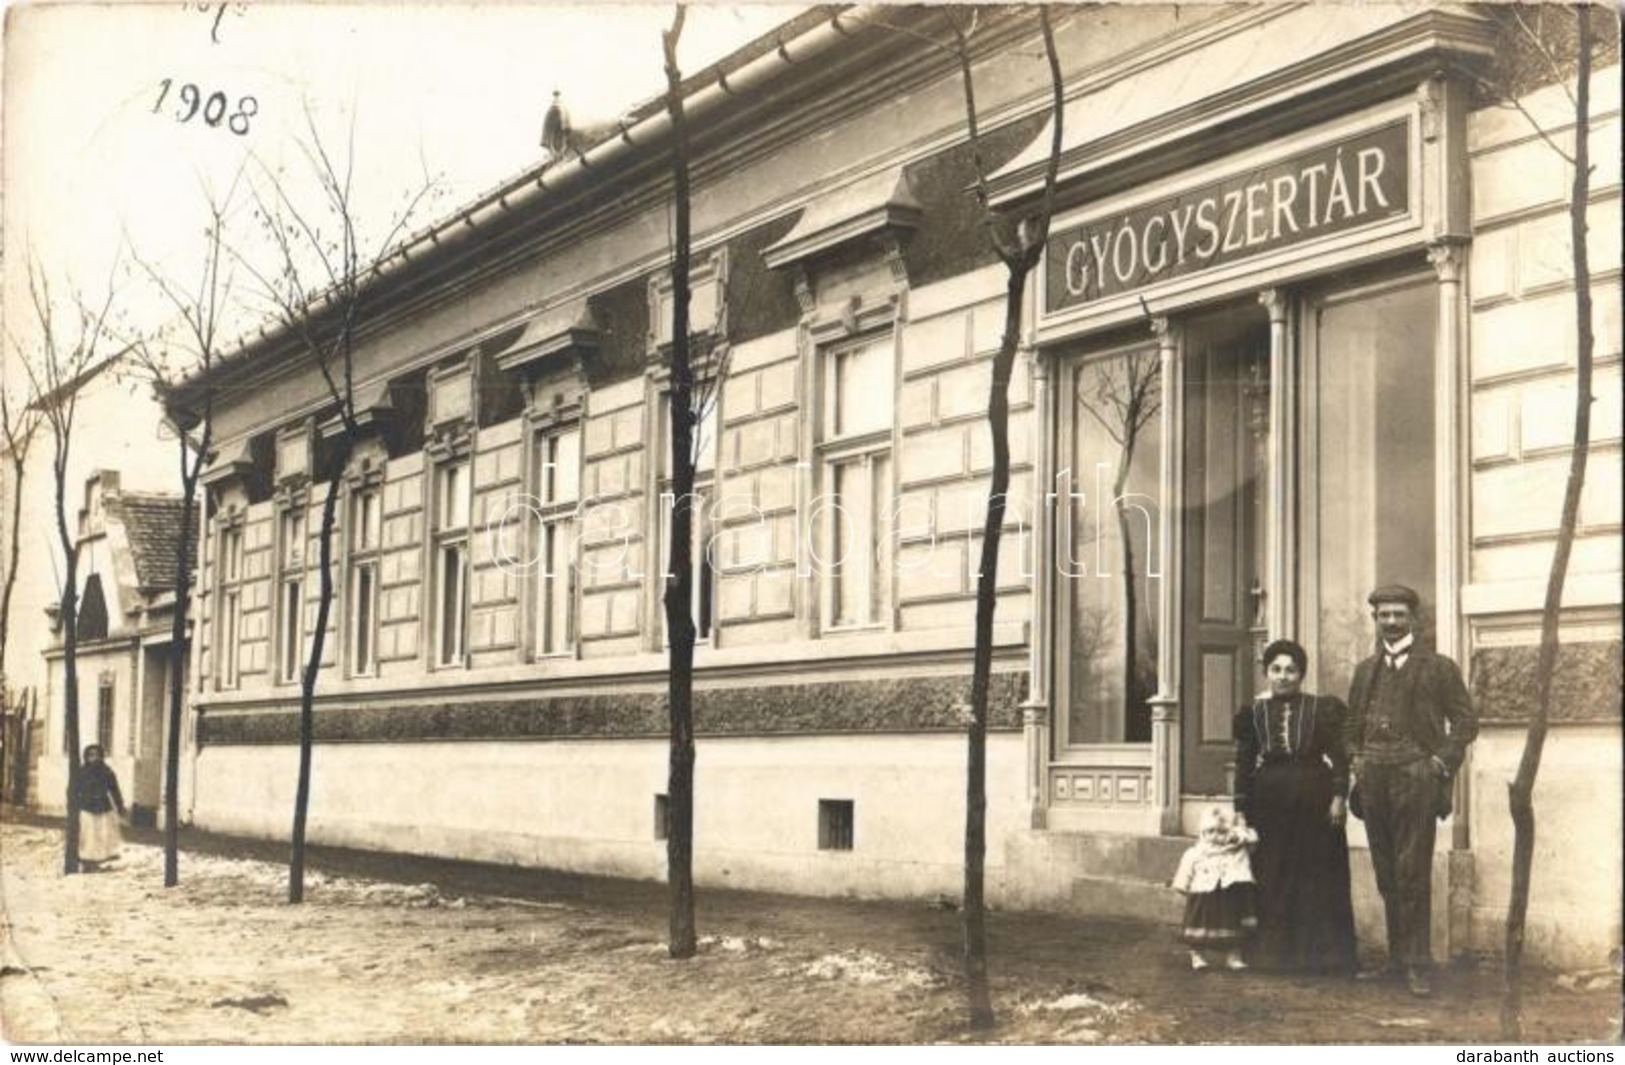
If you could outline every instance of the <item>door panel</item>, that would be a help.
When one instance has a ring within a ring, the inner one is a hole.
[[[1215,795],[1229,791],[1232,760],[1231,721],[1235,711],[1256,690],[1255,650],[1263,638],[1263,586],[1267,496],[1269,323],[1262,310],[1249,306],[1194,320],[1185,331],[1185,425],[1184,604],[1183,779],[1186,792]]]

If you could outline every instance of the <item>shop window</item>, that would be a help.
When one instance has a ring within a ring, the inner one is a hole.
[[[534,646],[536,656],[572,654],[576,639],[576,550],[580,496],[581,438],[579,423],[545,431],[536,437],[535,498],[537,508],[536,579]]]
[[[1158,587],[1162,561],[1154,556],[1159,503],[1161,388],[1158,351],[1150,346],[1093,355],[1076,364],[1070,375],[1066,415],[1072,427],[1070,454],[1064,456],[1056,490],[1067,504],[1058,510],[1058,541],[1063,547],[1064,586],[1071,601],[1065,728],[1067,744],[1143,742],[1150,740],[1150,699],[1157,693]]]
[[[305,560],[307,547],[306,518],[303,502],[296,502],[280,512],[278,520],[278,576],[276,648],[277,678],[281,683],[292,683],[299,680],[304,657],[305,620],[304,616]]]
[[[1366,595],[1379,584],[1400,583],[1417,589],[1423,597],[1424,635],[1434,607],[1436,533],[1434,343],[1437,289],[1431,277],[1385,287],[1335,294],[1314,304],[1304,323],[1311,354],[1305,400],[1307,421],[1300,493],[1304,526],[1303,616],[1316,642],[1310,653],[1317,691],[1346,692],[1356,664],[1370,652],[1374,635]]]
[[[824,585],[824,627],[832,629],[881,626],[889,620],[891,595],[889,518],[892,494],[891,460],[895,364],[893,335],[889,332],[825,351],[822,357],[823,420],[819,453],[822,493],[815,508],[823,534],[815,569]]]
[[[855,835],[855,804],[853,800],[840,800],[820,799],[818,806],[818,832],[819,850],[853,850]]]
[[[377,657],[379,551],[381,543],[382,505],[381,491],[375,487],[355,491],[351,496],[349,550],[349,608],[346,614],[348,628],[347,655],[352,676],[368,676],[377,673]]]
[[[434,662],[440,666],[463,665],[466,652],[466,621],[469,597],[468,590],[470,483],[468,461],[452,461],[436,467],[434,492],[433,581]]]
[[[224,690],[237,688],[239,682],[238,665],[238,648],[241,633],[242,599],[243,530],[240,526],[221,529],[219,541],[219,588],[220,598],[215,627],[215,658],[217,666],[217,687]]]

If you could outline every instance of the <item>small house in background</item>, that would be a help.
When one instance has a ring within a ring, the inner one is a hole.
[[[139,685],[154,682],[150,656],[169,640],[175,542],[178,532],[177,439],[149,385],[131,378],[122,357],[98,363],[62,387],[76,394],[75,421],[65,480],[64,504],[68,529],[80,545],[81,638],[81,744],[94,742],[98,736],[101,672],[118,671],[109,695],[115,740],[107,755],[125,786],[127,799],[149,812],[162,804],[150,791],[159,757],[142,738],[153,726],[135,718],[152,699]],[[53,445],[49,426],[42,426],[29,449],[23,477],[16,580],[11,605],[5,681],[10,712],[23,705],[33,724],[9,720],[6,775],[12,787],[4,798],[51,813],[64,809],[67,767],[62,682],[60,601],[64,565],[57,531]],[[7,522],[17,486],[10,461],[0,462],[0,506]],[[15,364],[6,366],[6,388],[26,377]],[[117,667],[106,662],[114,647],[122,647]],[[0,551],[0,580],[11,555]],[[86,667],[89,655],[97,656],[99,664]],[[139,793],[133,784],[145,775]]]
[[[79,595],[77,659],[81,746],[96,742],[121,780],[133,823],[155,824],[162,804],[165,724],[173,678],[170,671],[175,572],[184,527],[196,527],[195,515],[185,514],[179,495],[124,491],[117,471],[97,471],[85,483],[77,517]],[[43,745],[33,752],[36,805],[42,810],[59,811],[63,808],[67,765],[62,707],[65,678],[60,609],[52,611],[51,642],[44,656],[48,666],[45,700],[51,711]],[[183,729],[183,745],[190,745],[190,726]]]

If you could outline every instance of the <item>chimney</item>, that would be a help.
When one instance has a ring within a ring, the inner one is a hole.
[[[552,102],[545,115],[540,145],[549,153],[550,160],[560,158],[568,149],[571,129],[568,114],[561,103],[559,91],[554,90]]]

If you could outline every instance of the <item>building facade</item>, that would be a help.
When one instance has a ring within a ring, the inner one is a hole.
[[[1529,97],[1547,129],[1475,102],[1474,78],[1497,48],[1495,25],[1460,9],[1376,7],[1078,8],[1056,30],[1066,85],[1056,220],[1030,287],[1011,398],[1013,475],[1001,554],[988,786],[990,885],[1002,904],[1158,911],[1178,836],[1231,787],[1231,714],[1258,688],[1257,652],[1270,637],[1292,634],[1310,649],[1309,688],[1339,695],[1373,642],[1365,592],[1396,580],[1422,590],[1429,640],[1464,664],[1485,723],[1437,858],[1437,952],[1496,948],[1511,857],[1503,785],[1519,749],[1568,438],[1574,357],[1563,160],[1541,138],[1572,136],[1556,86]],[[945,32],[940,11],[815,10],[686,83],[695,146],[693,320],[703,387],[696,502],[697,878],[705,884],[863,895],[953,895],[961,883],[965,694],[990,449],[984,418],[991,359],[1003,329],[1005,278],[981,228],[957,65],[924,39]],[[377,307],[354,358],[363,439],[345,466],[333,609],[318,690],[312,839],[643,877],[664,875],[665,653],[660,604],[671,512],[665,423],[670,335],[668,125],[657,101],[584,152],[539,166],[426,231],[374,280]],[[193,386],[219,390],[196,623],[196,823],[225,831],[285,835],[293,803],[298,672],[316,619],[315,529],[335,424],[329,393],[288,336],[269,331]],[[1554,961],[1594,960],[1620,941],[1618,67],[1597,76],[1592,216],[1599,368],[1592,468],[1565,608],[1564,701],[1537,797],[1546,830],[1530,937]],[[975,70],[992,201],[1015,212],[1035,204],[1054,119],[1031,15],[1011,9],[979,26]],[[1362,839],[1355,838],[1357,903],[1365,931],[1381,926]]]

